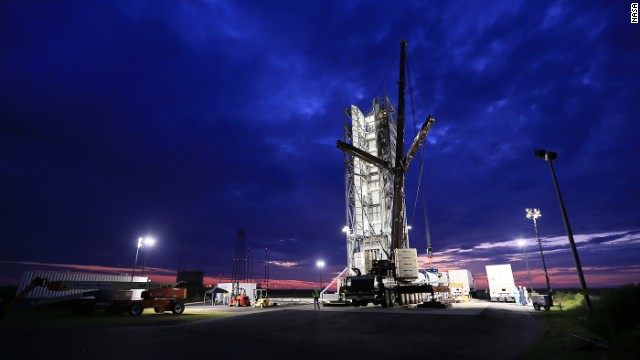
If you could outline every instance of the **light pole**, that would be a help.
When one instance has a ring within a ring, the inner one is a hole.
[[[142,275],[140,276],[144,276],[146,265],[147,256],[148,252],[148,248],[154,245],[155,243],[155,239],[149,236],[148,236],[143,239],[143,246],[145,253],[142,271]]]
[[[138,242],[136,252],[134,263],[132,271],[132,275],[131,278],[133,282],[136,266],[137,266],[137,262],[139,251],[143,243],[143,238],[139,237],[141,238],[138,238]]]
[[[266,284],[265,287],[265,293],[269,292],[268,291],[269,281],[269,274],[270,254],[270,250],[267,248],[265,248],[265,264],[264,262],[265,267],[264,284]]]
[[[529,219],[533,220],[535,230],[539,247],[541,257],[545,276],[548,294],[551,296],[551,290],[549,278],[545,260],[542,247],[541,242],[540,236],[537,227],[537,219],[541,217],[541,213],[540,209],[532,208],[534,209],[528,208],[526,210],[527,215],[525,216]]]
[[[528,257],[526,251],[526,246],[525,248],[526,243],[525,240],[521,239],[518,242],[523,251],[523,253],[525,257],[525,262],[528,274],[530,286],[530,290],[533,291],[532,279],[528,262]]]
[[[543,159],[549,163],[550,168],[563,218],[564,223],[571,248],[574,260],[581,285],[585,305],[587,312],[591,312],[592,310],[589,294],[583,273],[579,257],[575,243],[566,211],[553,166],[553,162],[557,157],[557,153],[544,150],[535,150],[534,153],[536,158]]]
[[[325,262],[322,260],[318,260],[316,263],[316,265],[319,269],[320,281],[320,289],[322,290],[323,285],[322,276],[322,272],[324,265],[325,267]]]

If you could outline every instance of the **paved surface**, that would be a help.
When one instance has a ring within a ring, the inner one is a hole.
[[[457,304],[445,309],[396,307],[384,309],[372,306],[363,308],[325,307],[321,310],[314,310],[312,305],[285,306],[266,309],[239,309],[220,306],[208,307],[215,311],[232,311],[242,315],[176,325],[129,328],[36,330],[3,331],[0,335],[3,359],[183,359],[233,357],[239,359],[255,358],[268,359],[322,359],[333,358],[356,359],[394,359],[442,356],[453,359],[516,359],[541,333],[533,309],[513,304],[477,303]]]

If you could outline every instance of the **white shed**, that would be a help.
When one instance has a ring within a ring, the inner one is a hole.
[[[223,296],[225,304],[228,304],[231,295],[233,291],[234,284],[238,284],[238,287],[241,295],[245,295],[249,297],[253,301],[255,301],[254,297],[257,286],[256,283],[244,283],[221,283],[217,285],[218,288],[226,290],[228,292],[223,294],[218,294]]]

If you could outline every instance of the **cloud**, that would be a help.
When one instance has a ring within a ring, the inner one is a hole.
[[[296,262],[286,261],[269,261],[270,264],[275,266],[288,268],[291,267],[296,267],[300,265]]]
[[[532,157],[535,147],[559,152],[556,169],[581,254],[588,262],[631,263],[638,219],[637,163],[639,123],[633,105],[640,86],[631,76],[640,60],[633,31],[615,8],[600,3],[578,4],[545,0],[533,7],[519,1],[463,4],[475,16],[459,19],[459,5],[415,2],[391,7],[362,2],[272,3],[208,1],[200,2],[84,2],[77,4],[3,2],[0,7],[6,25],[0,50],[0,155],[1,195],[7,205],[0,216],[3,257],[12,260],[29,258],[35,263],[109,264],[125,270],[132,259],[132,242],[143,232],[155,232],[161,241],[150,258],[158,269],[169,269],[182,262],[209,273],[230,275],[237,228],[245,227],[250,248],[273,248],[273,258],[284,263],[298,263],[297,274],[311,280],[316,274],[303,261],[323,254],[338,270],[347,262],[341,231],[345,221],[344,157],[334,146],[344,133],[344,106],[370,107],[372,97],[387,94],[396,102],[399,40],[408,39],[407,138],[411,139],[414,119],[418,126],[429,112],[437,118],[425,148],[421,193],[426,195],[430,229],[420,220],[412,221],[412,244],[422,250],[429,230],[438,260],[450,267],[476,264],[521,260],[515,239],[533,233],[522,212],[527,205],[543,208],[542,237],[551,261],[570,262],[556,195],[545,163]],[[419,168],[417,158],[407,174],[407,204],[414,204]],[[418,206],[415,219],[422,219],[425,211]],[[533,252],[536,240],[525,237]]]

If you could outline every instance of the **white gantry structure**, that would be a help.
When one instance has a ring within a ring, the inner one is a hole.
[[[394,192],[392,171],[376,166],[344,151],[346,172],[346,225],[345,229],[348,259],[347,267],[349,276],[368,273],[373,260],[392,260],[392,207]],[[396,139],[397,135],[394,107],[386,96],[384,99],[373,99],[372,109],[365,113],[353,104],[350,109],[345,109],[344,142],[354,146],[390,164],[395,164]],[[408,236],[405,230],[403,248],[409,248]],[[403,214],[407,213],[402,190],[403,204]],[[404,219],[406,229],[406,216],[402,215]],[[350,124],[346,121],[350,118]]]

